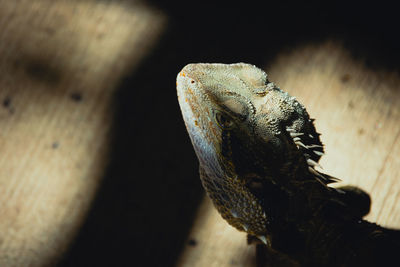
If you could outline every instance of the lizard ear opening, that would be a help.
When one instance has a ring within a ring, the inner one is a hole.
[[[218,112],[218,110],[215,114],[216,121],[219,127],[221,127],[223,129],[231,129],[233,127],[234,123],[232,119],[227,115],[221,112]]]

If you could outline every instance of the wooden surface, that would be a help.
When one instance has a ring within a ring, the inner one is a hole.
[[[342,179],[341,185],[348,184],[358,185],[372,195],[372,209],[367,219],[389,227],[400,228],[400,136],[400,78],[398,74],[367,68],[362,60],[354,60],[349,52],[338,43],[332,41],[295,47],[280,54],[271,62],[264,67],[272,81],[295,97],[306,106],[310,115],[316,119],[316,126],[325,145],[326,153],[321,162],[325,172]],[[217,213],[209,200],[205,198],[198,212],[185,249],[177,266],[254,266],[255,249],[246,245],[246,235],[229,226]]]
[[[0,266],[50,266],[67,248],[81,225],[101,179],[108,161],[110,126],[113,118],[112,95],[117,83],[127,70],[132,70],[149,50],[162,29],[165,18],[162,14],[144,6],[125,1],[34,1],[30,0],[18,1],[1,0],[0,5],[0,111]]]

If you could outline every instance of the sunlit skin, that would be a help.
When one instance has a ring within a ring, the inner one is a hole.
[[[318,181],[312,177],[295,177],[298,169],[309,168],[302,152],[294,142],[286,128],[290,126],[300,132],[309,132],[315,135],[315,147],[321,146],[318,136],[303,106],[294,99],[267,80],[267,76],[262,70],[247,64],[226,65],[220,64],[192,64],[186,66],[177,76],[177,85],[179,100],[187,129],[200,162],[200,171],[203,184],[218,210],[227,221],[238,229],[257,236],[268,236],[267,226],[270,222],[265,210],[265,200],[257,196],[257,187],[266,181],[276,184],[281,184],[285,191],[290,190],[289,181],[308,179],[313,182]],[[316,150],[319,155],[313,153],[312,157],[316,162],[322,153],[322,148]]]

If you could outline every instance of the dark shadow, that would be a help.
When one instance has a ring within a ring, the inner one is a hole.
[[[197,2],[152,0],[152,4],[165,11],[169,17],[169,24],[161,40],[153,51],[133,73],[122,81],[115,97],[117,111],[115,115],[112,160],[88,218],[74,244],[60,266],[173,266],[183,247],[202,193],[197,168],[197,161],[184,127],[176,97],[175,86],[175,76],[183,66],[191,62],[219,62],[223,63],[246,62],[261,66],[267,65],[281,49],[286,49],[305,42],[319,41],[332,37],[342,41],[355,57],[366,58],[369,65],[374,68],[383,68],[398,70],[399,54],[398,25],[394,23],[397,17],[389,8],[342,5],[333,1],[320,4],[276,4],[271,3],[261,6],[255,1],[240,1],[241,5],[235,6],[230,2],[205,1]]]

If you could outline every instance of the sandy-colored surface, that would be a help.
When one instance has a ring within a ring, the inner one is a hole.
[[[161,31],[164,17],[158,12],[139,5],[119,2],[83,1],[0,1],[0,20],[0,123],[0,266],[40,266],[51,265],[67,248],[83,221],[108,162],[109,136],[113,116],[112,95],[118,81],[127,70],[132,70],[148,51]]]

